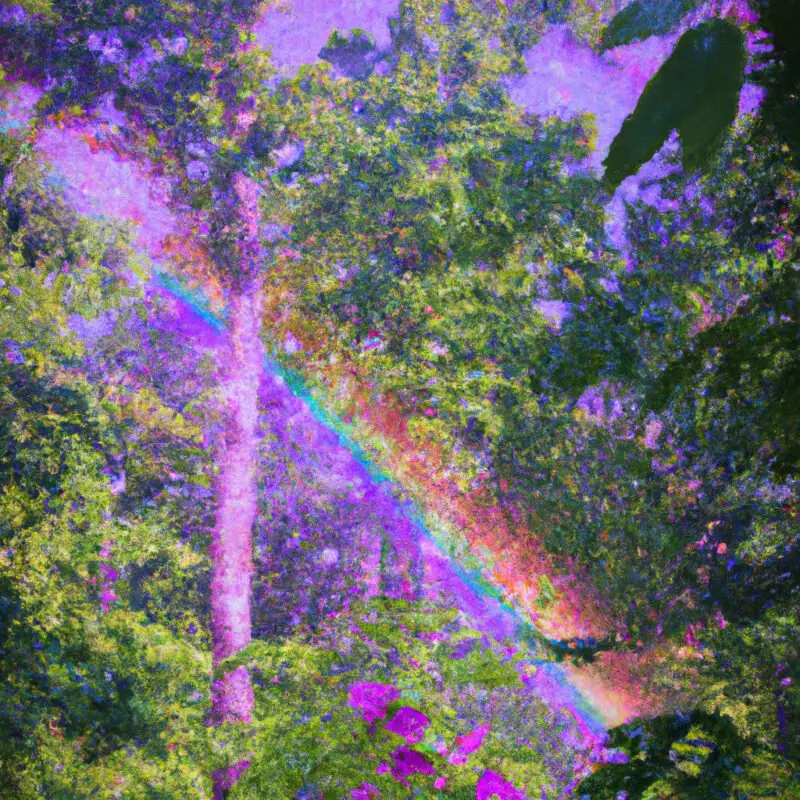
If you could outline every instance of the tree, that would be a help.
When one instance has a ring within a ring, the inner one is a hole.
[[[176,199],[188,200],[197,210],[196,220],[205,223],[211,267],[230,293],[229,320],[231,355],[223,387],[225,395],[224,432],[219,443],[217,487],[217,525],[210,553],[212,559],[211,606],[214,658],[218,661],[231,655],[250,641],[251,528],[255,511],[255,458],[259,376],[263,371],[260,338],[261,277],[266,257],[259,238],[258,188],[247,175],[250,154],[263,159],[264,151],[250,152],[252,123],[258,115],[256,91],[263,89],[264,59],[247,44],[246,26],[252,22],[257,4],[208,2],[193,7],[178,3],[149,2],[135,6],[119,2],[105,2],[84,7],[58,2],[5,31],[7,64],[41,80],[55,80],[55,85],[39,106],[42,114],[92,107],[106,93],[126,116],[126,136],[134,148],[145,140],[145,155],[170,158]],[[218,721],[248,720],[252,706],[252,692],[244,667],[216,682],[214,718]]]

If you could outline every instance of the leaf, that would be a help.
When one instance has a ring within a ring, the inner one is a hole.
[[[626,178],[635,174],[662,146],[673,130],[678,130],[685,169],[696,168],[705,163],[736,116],[739,93],[743,84],[746,55],[743,32],[728,22],[717,19],[702,24],[684,34],[670,57],[646,86],[633,113],[625,121],[620,132],[612,143],[604,163],[608,185],[614,189]]]

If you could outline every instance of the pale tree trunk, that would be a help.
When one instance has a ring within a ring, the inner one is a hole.
[[[256,470],[258,442],[257,433],[259,385],[264,355],[259,335],[261,302],[261,288],[257,285],[233,299],[230,310],[230,351],[223,388],[225,420],[223,438],[218,451],[218,472],[216,480],[217,517],[210,553],[212,567],[211,590],[211,624],[213,661],[215,665],[245,648],[251,640],[252,533],[257,508],[257,479]],[[250,723],[254,704],[254,696],[249,674],[245,665],[223,674],[212,686],[212,723],[217,724],[233,722]],[[221,798],[248,765],[243,762],[214,776],[215,798]]]
[[[212,655],[214,665],[242,650],[251,640],[252,535],[257,511],[257,487],[259,387],[263,369],[264,355],[260,334],[263,299],[259,270],[262,254],[258,239],[258,208],[252,182],[237,175],[233,184],[237,197],[235,216],[241,235],[237,251],[239,277],[229,310],[229,345],[222,383],[224,426],[217,456],[218,472],[216,479],[217,514],[210,554],[212,567],[211,600]],[[212,684],[212,724],[250,723],[254,707],[254,696],[249,673],[244,665],[223,674]],[[215,800],[221,800],[249,765],[249,761],[241,761],[213,775]]]
[[[213,655],[215,664],[245,648],[251,638],[251,614],[252,532],[257,503],[255,466],[257,459],[258,392],[264,352],[259,338],[261,293],[256,286],[253,291],[235,298],[231,304],[230,319],[231,345],[224,388],[225,420],[223,439],[219,448],[216,493],[218,500],[217,520],[211,550],[212,572],[211,590]],[[249,720],[254,703],[246,669],[242,667],[227,675],[219,688],[215,716],[220,721]]]

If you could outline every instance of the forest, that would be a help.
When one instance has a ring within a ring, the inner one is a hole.
[[[673,800],[797,800],[800,781],[800,2],[784,0],[0,0],[0,800]]]

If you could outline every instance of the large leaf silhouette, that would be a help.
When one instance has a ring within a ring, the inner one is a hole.
[[[746,59],[743,34],[739,28],[725,21],[717,19],[702,24],[684,34],[679,40],[673,53],[647,85],[633,113],[625,121],[620,132],[612,143],[605,163],[607,180],[612,189],[628,176],[632,175],[658,151],[673,130],[677,129],[682,149],[684,169],[693,169],[705,163],[736,116],[739,93],[743,84]]]

